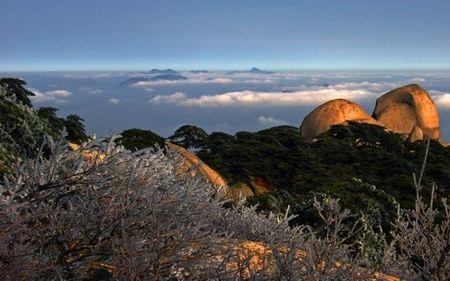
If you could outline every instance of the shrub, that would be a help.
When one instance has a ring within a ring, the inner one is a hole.
[[[359,221],[349,224],[354,218],[349,211],[340,207],[338,200],[325,197],[313,203],[320,224],[314,229],[308,226],[290,227],[289,206],[284,216],[256,213],[256,206],[248,207],[244,201],[230,204],[221,191],[215,189],[199,176],[191,177],[190,173],[180,174],[183,158],[171,149],[164,153],[150,149],[131,152],[115,144],[115,137],[107,141],[93,141],[83,144],[82,149],[95,149],[100,152],[98,161],[85,161],[81,151],[70,151],[63,142],[46,141],[33,159],[18,160],[10,166],[10,170],[0,188],[0,274],[4,280],[46,280],[50,279],[73,280],[109,279],[114,280],[295,280],[366,280],[372,277],[385,278],[373,271],[380,270],[409,279],[447,280],[448,272],[450,213],[446,204],[444,214],[422,204],[422,198],[418,196],[416,211],[401,211],[392,232],[393,242],[388,244],[369,224]],[[43,156],[43,147],[49,148],[48,155]]]
[[[108,143],[96,141],[85,145],[84,149],[99,149],[106,157],[100,161],[85,162],[80,152],[72,152],[61,143],[47,142],[45,146],[51,148],[50,157],[43,157],[42,152],[35,159],[20,161],[14,164],[0,189],[0,275],[7,279],[51,279],[56,276],[61,279],[90,279],[105,275],[109,278],[132,280],[143,279],[163,279],[179,274],[200,278],[211,276],[237,276],[244,266],[232,271],[221,262],[211,258],[220,254],[222,261],[227,258],[227,248],[232,248],[231,239],[271,242],[286,246],[299,235],[300,230],[288,227],[288,219],[281,219],[273,215],[269,217],[258,215],[254,208],[246,208],[242,202],[234,208],[224,208],[225,198],[200,178],[177,174],[177,170],[182,163],[180,156],[173,152],[163,153],[159,151],[142,150],[132,153],[114,145],[114,138]]]

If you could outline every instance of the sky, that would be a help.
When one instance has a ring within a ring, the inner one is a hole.
[[[232,69],[246,69],[256,65],[261,68],[277,70],[326,69],[450,69],[450,0],[406,1],[378,0],[329,1],[313,0],[272,1],[256,0],[199,1],[143,0],[126,1],[112,0],[0,0],[0,71],[27,71],[144,70],[152,68],[201,69],[221,70]]]

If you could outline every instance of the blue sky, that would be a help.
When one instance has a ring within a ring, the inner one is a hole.
[[[163,1],[76,0],[0,0],[0,71],[81,70],[134,70],[158,67],[171,67],[179,69],[242,69],[254,66],[270,69],[424,69],[450,68],[450,1],[383,1],[360,0],[348,1],[262,1],[185,1]]]

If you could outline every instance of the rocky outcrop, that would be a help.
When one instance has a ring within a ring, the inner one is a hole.
[[[320,105],[305,117],[300,127],[300,132],[305,139],[311,140],[318,135],[326,131],[333,125],[344,124],[348,121],[376,124],[384,127],[388,130],[402,135],[410,141],[415,141],[430,138],[434,140],[440,140],[440,134],[439,115],[436,106],[428,93],[415,83],[398,88],[383,95],[377,99],[375,108],[372,117],[368,115],[361,106],[353,102],[342,99],[333,100]]]
[[[239,272],[240,279],[251,279],[255,276],[255,272],[262,271],[270,274],[276,272],[279,266],[278,259],[286,255],[290,256],[292,265],[297,266],[303,266],[306,264],[315,263],[317,257],[307,257],[311,254],[306,250],[297,249],[293,250],[285,247],[275,247],[259,241],[244,240],[238,239],[223,239],[220,243],[221,247],[217,251],[210,254],[210,262],[223,266],[228,270],[235,272]],[[379,272],[369,272],[361,267],[357,267],[352,273],[353,279],[358,280],[365,280],[376,281],[380,280],[389,281],[400,281],[400,278]],[[199,244],[192,245],[192,251],[188,251],[182,258],[185,260],[195,258],[195,253],[205,245]],[[332,268],[335,270],[344,270],[348,269],[348,265],[337,261],[333,261]],[[325,269],[325,262],[319,260],[314,266],[319,270]],[[302,280],[316,280],[313,278],[303,278],[297,277]]]
[[[375,109],[372,116],[381,123],[389,130],[393,132],[402,134],[412,141],[419,140],[425,138],[430,138],[436,140],[440,140],[439,114],[433,101],[426,91],[416,84],[412,84],[401,87],[387,93],[377,99]]]
[[[251,179],[250,185],[255,195],[262,195],[273,192],[276,190],[273,186],[267,183],[264,179],[264,178],[258,176]]]
[[[333,125],[342,124],[348,121],[350,121],[375,124],[380,125],[378,121],[372,118],[359,104],[343,99],[337,99],[326,102],[315,109],[305,117],[300,127],[301,134],[306,140],[311,140],[318,135],[328,130]]]
[[[167,142],[168,146],[178,152],[184,157],[185,161],[178,171],[179,174],[183,174],[189,172],[192,177],[199,173],[214,186],[223,189],[227,197],[235,201],[239,200],[241,197],[248,198],[258,195],[262,195],[273,192],[277,189],[270,185],[261,177],[252,177],[249,184],[242,182],[240,182],[232,186],[229,186],[226,180],[217,172],[206,164],[193,153],[180,146]]]
[[[242,197],[248,198],[254,196],[254,192],[252,190],[247,184],[243,183],[238,184],[234,186],[230,187],[225,179],[217,172],[206,164],[194,154],[182,147],[171,143],[167,142],[168,146],[179,153],[184,157],[185,161],[178,171],[179,174],[183,174],[189,172],[191,176],[195,176],[197,172],[198,173],[214,186],[218,188],[222,188],[223,191],[227,197],[235,201],[239,200]]]
[[[195,172],[197,171],[203,176],[214,186],[219,187],[223,187],[227,185],[227,183],[223,177],[218,173],[202,161],[194,154],[190,152],[184,148],[180,146],[167,142],[168,146],[179,153],[184,157],[185,161],[179,172],[184,173],[190,171],[191,175],[195,177]],[[190,169],[195,166],[195,170]]]

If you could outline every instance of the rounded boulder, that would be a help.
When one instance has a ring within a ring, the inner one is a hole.
[[[377,99],[376,104],[372,117],[384,125],[388,130],[405,135],[405,136],[414,140],[422,138],[430,138],[436,140],[440,140],[440,134],[439,115],[436,106],[428,93],[419,86],[415,84],[411,84],[393,90],[383,95]]]
[[[327,102],[317,107],[303,119],[300,129],[301,134],[305,139],[310,141],[320,134],[327,131],[331,126],[345,123],[349,121],[364,123],[368,123],[380,125],[378,121],[372,118],[359,104],[343,99],[336,99]]]

